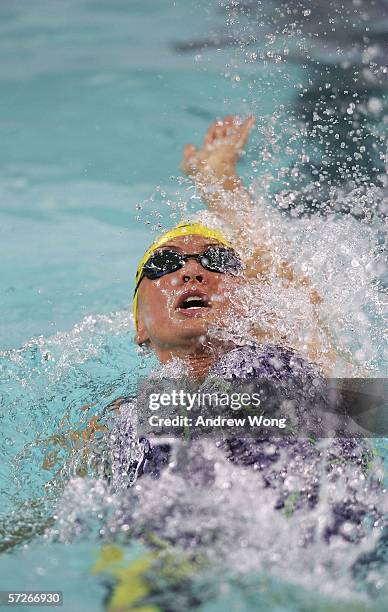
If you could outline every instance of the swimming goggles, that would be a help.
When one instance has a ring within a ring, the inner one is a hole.
[[[238,275],[242,269],[242,263],[237,254],[233,249],[220,246],[209,246],[200,254],[185,254],[169,249],[157,250],[153,252],[142,268],[142,272],[136,286],[134,294],[136,293],[141,282],[144,277],[154,280],[181,269],[189,259],[195,259],[205,269],[213,272],[224,273],[228,272],[234,275]]]

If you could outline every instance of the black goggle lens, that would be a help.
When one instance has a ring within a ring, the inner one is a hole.
[[[185,264],[181,254],[175,251],[169,250],[165,250],[163,251],[158,251],[154,252],[145,264],[143,268],[142,275],[152,280],[159,278],[167,274],[175,271],[181,268]]]
[[[200,256],[199,260],[202,266],[207,270],[224,273],[230,271],[239,272],[242,267],[240,260],[237,256],[231,249],[218,247],[210,247]]]

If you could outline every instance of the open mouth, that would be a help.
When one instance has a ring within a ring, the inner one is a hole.
[[[193,314],[199,312],[203,312],[211,307],[209,297],[205,294],[201,292],[195,291],[190,291],[182,294],[177,300],[176,309],[187,314]]]

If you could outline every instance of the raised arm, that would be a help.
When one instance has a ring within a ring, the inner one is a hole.
[[[251,116],[241,123],[236,117],[228,116],[224,120],[213,123],[207,131],[202,148],[198,151],[191,143],[185,147],[182,165],[183,171],[194,179],[197,190],[208,207],[233,228],[236,236],[237,246],[245,256],[246,276],[268,281],[274,272],[281,278],[306,287],[310,286],[307,277],[298,275],[286,259],[274,258],[274,252],[279,250],[279,245],[274,244],[275,237],[269,219],[253,200],[249,192],[243,185],[237,171],[237,163],[247,141],[255,119]],[[311,288],[311,299],[313,303],[318,303],[320,299],[316,291]]]

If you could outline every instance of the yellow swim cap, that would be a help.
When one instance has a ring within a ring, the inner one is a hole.
[[[226,246],[231,247],[230,243],[219,230],[214,230],[199,223],[184,222],[178,224],[177,226],[166,232],[160,237],[147,249],[138,266],[135,281],[135,286],[136,288],[143,270],[144,265],[147,261],[152,253],[165,243],[174,238],[182,236],[193,235],[199,235],[208,238],[214,239]],[[136,290],[133,300],[133,314],[135,326],[135,330],[137,327],[137,316],[138,294]]]

